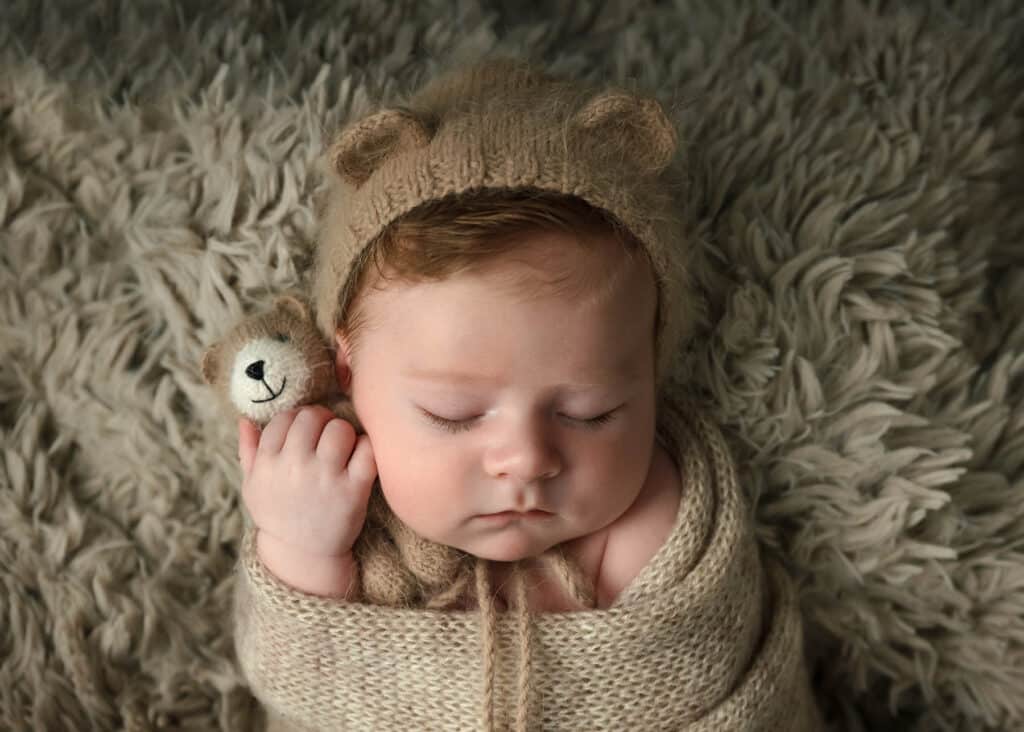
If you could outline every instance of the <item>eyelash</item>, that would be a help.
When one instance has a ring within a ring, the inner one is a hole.
[[[421,408],[422,414],[432,423],[450,433],[458,433],[468,430],[476,419],[475,417],[463,420],[452,420],[441,417]],[[592,418],[582,419],[573,418],[563,415],[567,420],[586,429],[596,429],[606,424],[613,419],[619,408],[616,408]]]

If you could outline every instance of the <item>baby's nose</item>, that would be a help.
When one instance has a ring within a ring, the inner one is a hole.
[[[255,380],[262,380],[264,375],[263,366],[264,368],[264,360],[257,360],[248,365],[245,370],[245,374],[249,377]]]
[[[559,474],[562,468],[559,452],[538,430],[527,429],[518,432],[490,450],[486,456],[486,470],[495,477],[504,478],[514,478],[523,482],[531,482],[550,479]]]

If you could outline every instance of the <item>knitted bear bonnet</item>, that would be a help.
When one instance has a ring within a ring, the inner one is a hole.
[[[316,262],[315,299],[318,327],[332,344],[336,326],[353,296],[359,273],[369,260],[367,246],[392,222],[423,203],[483,190],[533,190],[575,196],[603,211],[641,243],[653,269],[658,288],[657,371],[662,381],[697,318],[689,264],[695,248],[686,245],[679,209],[678,186],[672,165],[677,149],[676,130],[657,101],[619,88],[601,88],[554,76],[523,61],[493,59],[436,77],[401,105],[388,106],[346,126],[326,154],[332,183],[321,219]]]

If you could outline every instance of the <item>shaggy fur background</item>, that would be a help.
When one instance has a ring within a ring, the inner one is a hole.
[[[836,729],[1024,729],[1024,113],[1024,18],[1016,2],[712,2],[417,0],[304,3],[268,0],[166,3],[6,0],[0,20],[0,729],[248,729],[259,717],[232,661],[229,600],[241,519],[234,428],[217,413],[196,369],[203,346],[282,289],[303,285],[310,259],[317,155],[338,124],[448,62],[498,48],[552,60],[560,70],[652,87],[675,112],[690,156],[694,184],[687,205],[718,262],[714,329],[698,352],[698,378],[712,393],[742,461],[764,548],[783,557],[801,586],[816,684]]]

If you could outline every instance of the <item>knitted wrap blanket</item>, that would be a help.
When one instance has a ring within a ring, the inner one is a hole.
[[[610,608],[531,616],[529,728],[548,730],[621,729],[678,730],[815,730],[821,726],[806,678],[800,617],[794,589],[781,567],[760,560],[727,448],[717,427],[699,412],[671,411],[662,421],[662,437],[674,450],[682,479],[680,507],[670,537]],[[297,592],[273,577],[259,561],[252,532],[243,539],[236,593],[236,650],[250,685],[280,729],[333,730],[484,729],[489,721],[482,719],[481,683],[491,684],[495,728],[508,729],[517,715],[521,629],[515,613],[499,613],[492,629],[497,661],[488,679],[481,649],[481,613],[347,603]]]

